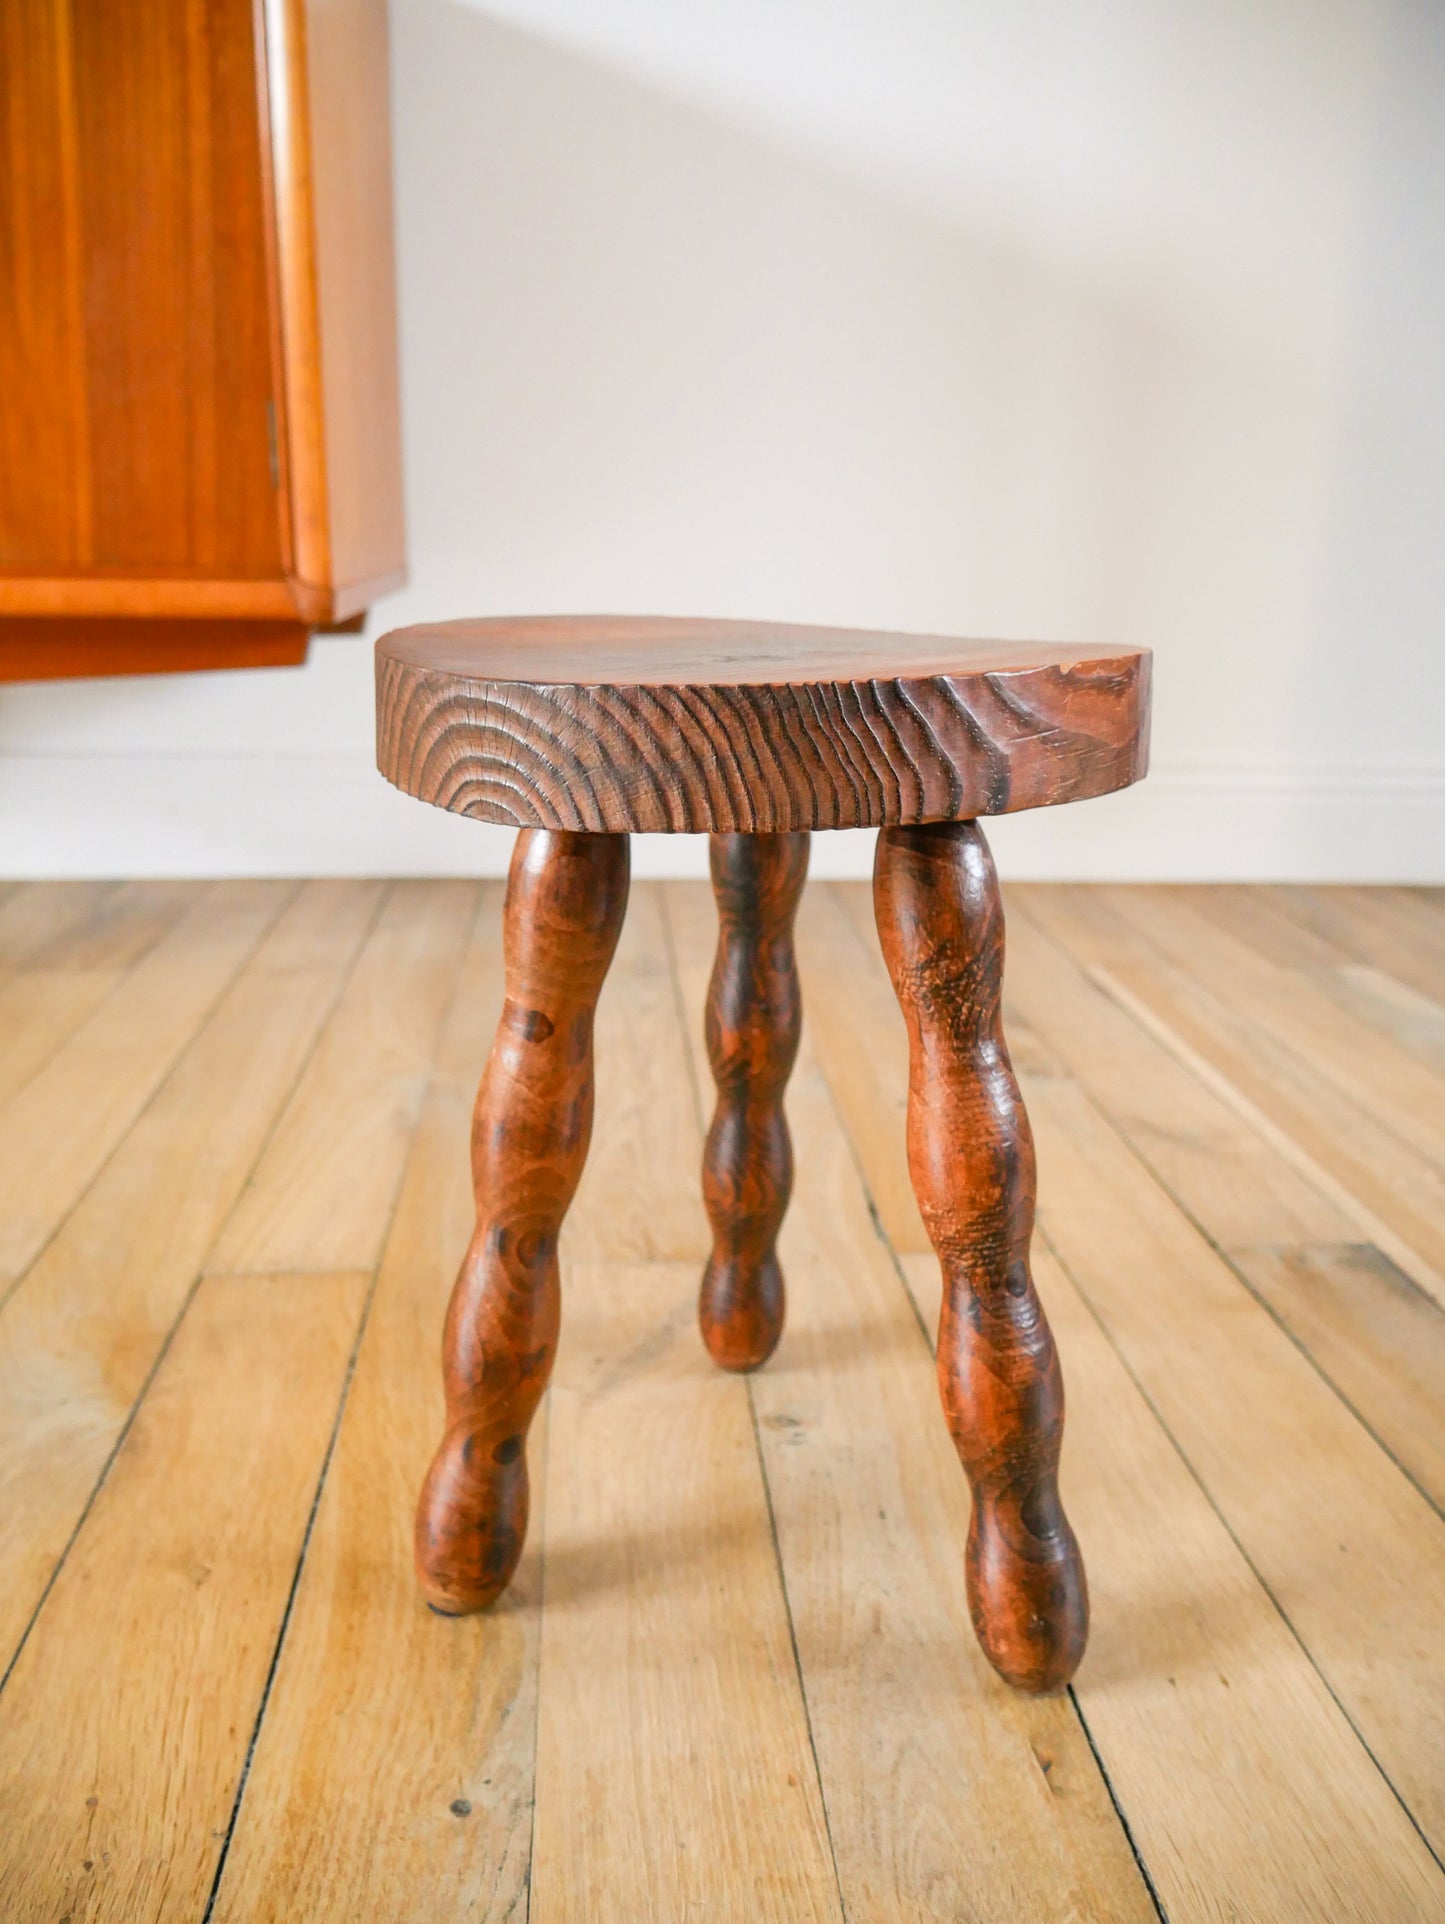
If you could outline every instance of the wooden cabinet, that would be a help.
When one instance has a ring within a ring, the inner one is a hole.
[[[0,679],[301,661],[313,629],[347,624],[404,578],[385,0],[0,0]]]

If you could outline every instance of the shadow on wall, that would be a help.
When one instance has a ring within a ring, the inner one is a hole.
[[[1189,330],[1189,317],[1132,304],[990,244],[863,184],[447,0],[412,0],[396,10],[403,317],[415,582],[406,610],[608,605],[858,621],[995,636],[1107,637],[1171,650],[1160,748],[1169,749],[1171,688],[1196,752],[1252,753],[1235,715],[1214,742],[1200,741],[1200,702],[1217,693],[1210,645],[1278,644],[1299,628],[1318,513],[1325,395],[1276,344],[1266,359]]]
[[[1351,640],[1321,626],[1324,580],[1342,568],[1339,529],[1326,550],[1348,315],[1318,313],[1311,339],[1280,329],[1253,341],[973,239],[957,225],[448,0],[409,0],[395,12],[408,457],[416,584],[396,616],[546,607],[758,614],[973,634],[1146,642],[1158,650],[1155,767],[1245,777],[1216,801],[1248,811],[1284,768],[1315,776],[1342,745],[1370,764],[1350,728]],[[1008,825],[1083,852],[1112,812],[1109,834],[1152,833],[1144,796],[1102,804],[1079,821]],[[1333,682],[1343,713],[1323,713],[1319,681]]]
[[[1391,442],[1372,403],[1381,325],[1351,315],[1352,270],[1341,267],[1340,298],[1253,334],[989,238],[843,171],[450,0],[395,0],[391,18],[411,588],[378,608],[372,629],[466,613],[609,609],[842,622],[972,635],[1149,644],[1157,651],[1154,779],[1133,794],[999,824],[994,837],[1009,873],[1077,875],[1367,873],[1378,835],[1357,820],[1373,769],[1433,758],[1429,699],[1390,719],[1359,698],[1359,642],[1330,611],[1368,606],[1375,571],[1389,572],[1395,624],[1372,637],[1371,676],[1406,684],[1438,607],[1411,598],[1440,575],[1418,489],[1445,522],[1445,480],[1412,470],[1417,494],[1405,550],[1378,501],[1364,544],[1338,508],[1361,434],[1385,488]],[[0,752],[26,757],[26,814],[45,828],[0,856],[11,872],[500,872],[510,834],[443,817],[385,789],[371,770],[370,649],[341,639],[317,643],[306,671],[15,690],[0,708]],[[866,872],[867,855],[850,836],[817,842],[814,870]],[[704,867],[701,847],[640,847],[638,871]],[[1408,423],[1438,429],[1445,376]],[[110,800],[102,823],[75,802],[100,784]],[[199,794],[180,764],[201,755],[209,775]]]

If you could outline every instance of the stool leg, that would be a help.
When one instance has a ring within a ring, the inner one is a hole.
[[[793,1182],[791,1143],[781,1103],[797,1049],[802,1015],[791,930],[807,867],[809,840],[807,833],[714,834],[710,839],[710,867],[719,916],[719,941],[706,1008],[706,1045],[717,1089],[717,1104],[703,1155],[703,1192],[714,1241],[701,1284],[698,1319],[713,1361],[730,1370],[750,1370],[765,1362],[781,1337],[786,1292],[774,1245]]]
[[[1005,933],[996,875],[983,832],[975,821],[883,829],[875,860],[875,908],[884,954],[906,1021],[910,1045],[908,1161],[922,1216],[941,1263],[945,1283],[936,1362],[946,1419],[971,1486],[973,1507],[965,1568],[974,1629],[991,1664],[1008,1683],[1032,1693],[1063,1688],[1077,1667],[1087,1638],[1087,1594],[1080,1552],[1059,1500],[1057,1474],[1063,1419],[1063,1386],[1053,1341],[1030,1274],[1028,1256],[1034,1214],[1035,1164],[1031,1132],[1005,1046],[999,1011]]]
[[[583,1168],[591,1130],[593,1103],[592,1033],[595,1004],[618,938],[628,891],[629,849],[627,836],[524,830],[518,836],[509,874],[504,921],[505,1003],[474,1111],[471,1154],[478,1222],[452,1293],[442,1345],[447,1427],[422,1488],[415,1531],[415,1565],[425,1598],[439,1613],[466,1614],[490,1604],[510,1582],[521,1552],[529,1513],[525,1436],[550,1374],[560,1322],[557,1235]]]

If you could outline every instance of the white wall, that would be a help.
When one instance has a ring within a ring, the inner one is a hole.
[[[467,612],[595,609],[774,616],[984,635],[1147,643],[1156,649],[1155,773],[1130,795],[998,824],[1000,863],[1013,874],[1445,879],[1445,8],[1431,0],[759,0],[393,0],[394,85],[411,587],[374,611],[373,628]],[[317,643],[306,669],[0,690],[0,871],[17,874],[497,870],[511,838],[393,795],[371,771],[370,648],[343,638]],[[693,838],[653,838],[638,867],[699,870]],[[814,870],[863,869],[864,838],[818,837]]]

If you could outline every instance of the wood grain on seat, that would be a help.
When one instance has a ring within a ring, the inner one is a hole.
[[[966,819],[1087,798],[1128,786],[1147,766],[1150,655],[1147,650],[984,642],[817,627],[663,618],[574,617],[462,621],[398,630],[379,639],[376,650],[378,767],[397,787],[437,806],[489,821],[590,831],[780,831]]]

